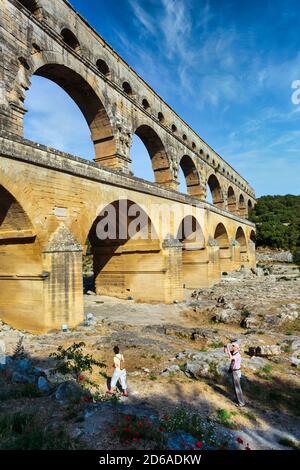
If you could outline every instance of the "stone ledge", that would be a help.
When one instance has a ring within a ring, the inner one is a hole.
[[[76,176],[144,193],[189,205],[205,209],[254,228],[255,224],[246,219],[241,218],[228,211],[219,208],[205,201],[200,201],[171,189],[162,188],[158,184],[149,182],[140,178],[133,176],[125,175],[115,170],[102,167],[94,162],[36,143],[8,133],[4,131],[0,131],[0,155],[8,158],[22,161],[31,164],[44,167]],[[50,153],[53,158],[48,158]],[[30,153],[27,151],[30,147]]]

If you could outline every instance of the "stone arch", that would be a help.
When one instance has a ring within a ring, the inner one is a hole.
[[[214,238],[217,242],[219,247],[222,248],[229,248],[230,245],[228,233],[223,223],[218,223],[214,232]]]
[[[224,208],[224,197],[222,189],[219,181],[217,177],[213,174],[211,174],[207,180],[207,184],[211,192],[212,196],[212,200],[213,204],[217,206],[217,207]]]
[[[186,215],[180,223],[177,232],[177,239],[183,243],[188,247],[190,244],[190,248],[195,244],[200,248],[205,248],[205,240],[203,232],[201,226],[196,217],[191,215]]]
[[[185,178],[187,189],[188,195],[201,199],[203,196],[203,190],[201,186],[200,176],[198,171],[192,158],[188,155],[184,155],[180,160],[179,164],[183,172]]]
[[[251,199],[248,199],[247,210],[247,215],[249,216],[254,207],[253,206]]]
[[[31,320],[38,323],[37,316],[42,315],[43,295],[43,279],[42,256],[39,242],[34,228],[29,216],[21,204],[7,188],[0,184],[0,304],[1,318],[11,325],[17,328],[28,328]],[[32,308],[36,304],[36,311]]]
[[[103,75],[109,78],[110,78],[111,74],[110,69],[107,63],[104,59],[101,58],[96,61],[96,66],[97,68],[102,74]]]
[[[144,110],[150,111],[150,105],[148,100],[146,99],[148,98],[143,98],[142,101],[142,106]]]
[[[5,233],[8,237],[13,234],[18,238],[18,233],[23,231],[28,232],[26,231],[32,232],[32,225],[28,216],[24,210],[21,205],[15,198],[4,186],[0,185],[0,230],[2,235],[1,239]]]
[[[197,219],[191,215],[187,215],[181,222],[178,229],[177,238],[182,242],[182,268],[183,288],[192,289],[208,286],[208,253],[205,242],[205,238],[201,227]]]
[[[254,243],[255,246],[256,240],[256,234],[254,230],[251,230],[249,239]]]
[[[99,294],[114,296],[120,298],[132,297],[137,301],[161,301],[161,288],[163,284],[162,259],[160,242],[151,220],[141,206],[130,200],[121,199],[104,206],[99,214],[95,219],[88,233],[88,241],[93,262],[95,290]]]
[[[221,273],[225,272],[229,272],[233,269],[232,260],[232,255],[230,243],[228,233],[223,223],[219,223],[216,227],[214,234],[214,238],[219,246],[219,264]]]
[[[165,123],[165,118],[162,112],[158,112],[157,119],[158,117],[159,122],[164,123]]]
[[[94,144],[95,152],[95,161],[108,166],[113,166],[116,153],[116,145],[112,126],[107,112],[100,98],[89,83],[76,71],[56,61],[44,61],[47,63],[40,63],[34,68],[33,73],[34,74],[51,80],[61,87],[74,101],[78,106],[86,120],[91,132],[91,136]]]
[[[130,86],[129,82],[125,81],[122,84],[122,88],[124,92],[125,93],[129,96],[133,96],[133,91],[131,85]]]
[[[227,206],[229,211],[233,213],[236,213],[237,211],[237,202],[235,193],[231,185],[228,187],[227,196]]]
[[[240,253],[244,253],[247,252],[247,243],[245,234],[243,229],[241,228],[243,227],[238,227],[237,232],[236,230],[235,238],[239,244],[240,249]]]
[[[170,163],[163,142],[159,136],[150,126],[143,124],[136,129],[134,133],[141,139],[145,146],[150,156],[155,178],[155,182],[166,185],[168,188],[172,181],[172,171],[170,167]]]
[[[239,199],[238,206],[239,204],[239,213],[240,217],[245,218],[247,214],[247,210],[245,202],[245,198],[244,198],[243,194],[240,194]]]
[[[36,17],[36,18],[41,19],[44,17],[44,12],[40,4],[37,0],[18,0],[20,4],[24,6],[28,11]]]
[[[80,44],[77,38],[73,32],[69,29],[67,28],[63,28],[61,32],[61,35],[63,40],[65,44],[75,51],[75,52],[80,53],[81,49]]]

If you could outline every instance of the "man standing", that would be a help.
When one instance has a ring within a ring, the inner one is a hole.
[[[235,392],[237,402],[235,406],[241,407],[245,406],[245,403],[240,383],[241,373],[241,355],[239,351],[239,344],[235,342],[224,346],[224,352],[227,354],[231,361],[229,371],[232,375],[232,380]]]

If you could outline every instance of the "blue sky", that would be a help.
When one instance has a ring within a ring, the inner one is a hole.
[[[181,116],[254,187],[258,197],[264,194],[299,194],[300,182],[300,104],[292,103],[292,82],[300,79],[300,10],[298,1],[288,0],[253,1],[249,2],[238,0],[105,0],[71,0],[72,4],[111,45]],[[66,94],[55,85],[39,77],[33,77],[31,89],[27,93],[26,106],[29,111],[25,120],[25,137],[92,159],[93,152],[88,129],[80,112]],[[134,174],[151,179],[152,175],[149,159],[142,145],[135,139],[132,152]]]

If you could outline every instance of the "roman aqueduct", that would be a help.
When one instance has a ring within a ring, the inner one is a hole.
[[[208,287],[219,281],[222,272],[255,265],[255,227],[246,217],[255,204],[255,193],[248,183],[184,122],[65,0],[1,0],[0,17],[0,318],[14,326],[38,333],[60,327],[65,323],[72,327],[83,321],[83,298],[82,259],[88,240],[93,254],[96,292],[124,298],[130,295],[137,301],[170,303],[184,300],[184,288]],[[59,84],[78,105],[89,126],[95,150],[95,157],[93,162],[23,139],[24,100],[33,75],[45,77]],[[147,214],[149,227],[156,237],[142,239],[116,236],[109,240],[98,240],[96,228],[100,219],[99,208],[116,207],[119,219],[118,224],[128,225],[133,218],[129,211],[122,212],[123,201],[129,201],[128,208],[139,207],[140,213]],[[138,135],[148,149],[156,182],[151,183],[134,176],[131,171],[130,147],[134,133]],[[178,192],[178,168],[183,170],[188,194]],[[181,229],[184,220],[191,221],[192,233],[184,233]],[[212,204],[206,201],[208,186],[212,195]],[[164,223],[171,206],[173,210],[168,224]]]

